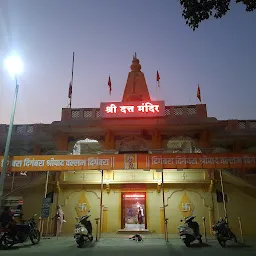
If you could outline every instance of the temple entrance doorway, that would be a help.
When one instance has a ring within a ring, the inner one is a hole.
[[[146,193],[140,192],[124,192],[126,193],[122,193],[122,201],[121,205],[122,211],[121,222],[122,229],[129,230],[143,230],[147,229],[146,207]]]

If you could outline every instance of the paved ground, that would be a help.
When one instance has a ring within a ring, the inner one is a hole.
[[[145,238],[143,242],[137,243],[124,236],[121,237],[103,237],[99,242],[88,245],[83,248],[77,248],[77,247],[72,237],[62,237],[57,240],[56,237],[49,239],[42,239],[40,244],[36,246],[33,246],[29,243],[19,247],[17,246],[11,250],[7,251],[1,251],[0,256],[15,255],[23,256],[36,255],[44,255],[51,256],[55,255],[70,256],[82,255],[95,256],[101,255],[108,256],[122,255],[123,256],[139,256],[144,255],[151,256],[165,256],[163,255],[176,256],[186,255],[193,256],[218,256],[222,255],[231,256],[256,256],[256,240],[255,243],[250,242],[246,244],[234,244],[230,242],[228,248],[221,248],[215,240],[209,240],[208,244],[204,244],[203,246],[195,245],[188,249],[179,239],[171,238],[168,244],[163,239],[157,238]]]

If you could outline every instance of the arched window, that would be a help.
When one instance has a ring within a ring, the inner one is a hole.
[[[173,137],[168,140],[166,147],[166,151],[172,153],[202,153],[201,149],[197,146],[195,140],[191,139],[193,138],[180,136],[178,137]]]
[[[102,146],[99,142],[98,140],[86,138],[87,139],[82,140],[78,140],[75,144],[73,148],[73,155],[81,155],[94,154],[98,154],[102,153]]]
[[[144,152],[148,151],[148,146],[146,141],[142,138],[134,136],[128,136],[130,137],[126,137],[121,140],[119,146],[119,152]]]

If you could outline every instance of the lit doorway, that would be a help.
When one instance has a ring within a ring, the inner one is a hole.
[[[122,229],[133,230],[144,230],[147,228],[146,207],[146,193],[136,192],[132,192],[134,193],[122,193],[122,221],[121,226],[122,224]]]

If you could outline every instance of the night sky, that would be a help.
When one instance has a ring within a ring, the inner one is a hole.
[[[137,56],[140,60],[152,99],[165,100],[166,105],[186,105],[199,103],[196,97],[197,83],[201,86],[202,101],[207,104],[208,116],[224,119],[256,119],[256,46],[256,13],[246,13],[242,4],[235,4],[224,19],[206,21],[195,31],[186,26],[179,1],[167,0],[53,0],[0,0],[0,57],[1,61],[0,76],[0,123],[9,123],[15,83],[3,67],[3,59],[10,53],[18,54],[24,62],[24,72],[19,78],[20,89],[15,119],[15,123],[50,123],[61,118],[61,108],[68,106],[68,88],[71,77],[72,51],[75,51],[75,66],[73,92],[73,107],[99,107],[101,101],[121,101],[132,59],[133,53],[137,51]],[[156,91],[156,70],[159,70],[161,78],[161,89]],[[107,81],[110,74],[112,81],[112,95],[109,97]]]

